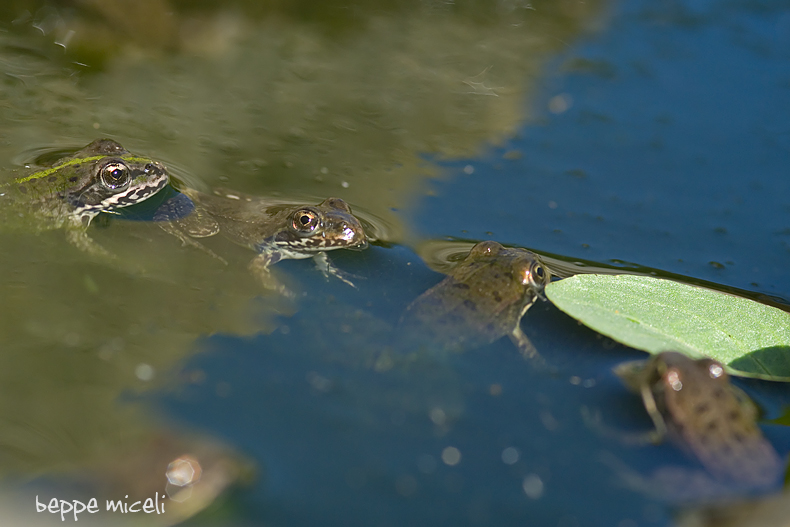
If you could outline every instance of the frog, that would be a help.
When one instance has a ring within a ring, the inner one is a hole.
[[[489,344],[507,335],[524,357],[539,362],[543,361],[535,347],[520,327],[521,320],[528,310],[543,293],[544,288],[551,280],[551,274],[536,254],[521,248],[507,248],[495,241],[482,241],[473,246],[468,255],[454,267],[442,281],[419,296],[405,310],[399,322],[400,330],[420,336],[419,338],[448,350],[464,350]]]
[[[0,186],[0,207],[8,214],[7,218],[22,218],[25,226],[40,231],[65,228],[67,239],[76,247],[91,254],[112,259],[111,254],[94,241],[87,232],[89,224],[99,213],[109,213],[145,201],[159,192],[169,183],[169,175],[163,164],[148,158],[132,154],[113,139],[97,139],[72,155],[60,159],[50,166],[36,170]]]
[[[114,512],[112,526],[136,526],[167,527],[180,524],[209,507],[220,507],[231,492],[254,482],[258,471],[255,463],[229,445],[213,437],[162,424],[143,424],[139,427],[119,428],[125,433],[109,434],[102,439],[101,447],[90,452],[88,456],[73,463],[66,462],[50,470],[32,473],[35,477],[20,489],[9,490],[8,480],[4,480],[6,488],[0,497],[4,525],[29,525],[30,512],[22,503],[39,503],[37,510],[42,513],[54,497],[63,510],[63,522],[72,518],[81,525],[108,525],[107,520],[92,515],[87,508],[91,500],[98,503],[101,511]],[[146,512],[142,521],[134,512]]]
[[[272,275],[270,267],[281,260],[313,258],[318,269],[326,276],[333,276],[352,286],[353,282],[329,261],[325,252],[342,248],[362,250],[368,246],[368,239],[361,223],[353,214],[349,205],[343,199],[330,197],[315,205],[288,202],[276,199],[248,195],[225,189],[215,189],[211,194],[184,187],[181,192],[192,200],[195,208],[189,216],[162,223],[163,228],[180,239],[183,243],[205,251],[220,258],[194,239],[211,237],[219,233],[236,243],[254,250],[257,254],[248,267],[264,287],[288,295],[293,294]]]
[[[656,443],[666,439],[700,462],[705,474],[667,467],[657,472],[652,485],[658,489],[658,493],[672,496],[680,492],[705,496],[719,496],[737,492],[769,489],[777,483],[783,471],[783,465],[778,454],[757,425],[758,408],[744,392],[732,384],[724,365],[715,359],[706,357],[695,359],[676,351],[665,351],[654,355],[648,360],[629,362],[620,365],[614,370],[629,389],[641,395],[644,406],[655,427],[643,440]]]

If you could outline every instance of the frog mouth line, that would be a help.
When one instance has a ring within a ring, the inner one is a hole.
[[[294,251],[309,252],[317,252],[335,249],[340,249],[363,250],[369,245],[366,239],[353,245],[348,244],[347,240],[339,239],[335,240],[319,239],[305,239],[303,240],[280,241],[275,243],[275,245]]]
[[[352,246],[350,246],[346,247],[350,250],[360,251],[364,250],[368,248],[369,244],[368,240],[362,240],[362,241]]]
[[[336,248],[348,248],[350,249],[359,247],[361,244],[353,245],[349,245],[341,240],[342,241],[321,241],[313,243],[286,243],[282,245],[292,249],[312,251],[318,251]],[[364,245],[367,245],[366,241]]]
[[[95,205],[84,206],[76,210],[77,214],[83,214],[87,212],[100,212],[122,208],[136,204],[141,202],[163,189],[167,184],[169,179],[166,175],[156,180],[155,184],[138,187],[132,187],[123,192],[111,196]]]

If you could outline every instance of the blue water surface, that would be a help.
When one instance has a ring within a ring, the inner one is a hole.
[[[510,141],[478,158],[443,163],[454,177],[435,183],[435,197],[426,197],[419,205],[412,225],[426,237],[458,236],[477,239],[490,238],[540,250],[597,261],[622,260],[742,288],[790,298],[786,263],[790,254],[790,180],[787,176],[790,145],[790,13],[787,2],[736,3],[730,2],[633,2],[620,2],[605,30],[575,45],[549,64],[541,96],[529,104],[536,115]],[[558,115],[548,109],[556,96],[570,108]]]

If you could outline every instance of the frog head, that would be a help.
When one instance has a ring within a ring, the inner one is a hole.
[[[364,230],[358,219],[352,215],[350,207],[340,198],[328,198],[317,206],[308,206],[300,207],[292,212],[283,229],[275,235],[271,243],[280,250],[289,253],[301,254],[324,251],[341,248],[364,249],[368,244]]]
[[[100,212],[109,212],[141,202],[160,191],[169,181],[168,173],[161,164],[150,159],[133,155],[116,142],[108,139],[101,139],[93,142],[72,156],[57,161],[53,166],[15,180],[17,200],[35,205],[42,214],[64,221],[86,225]]]

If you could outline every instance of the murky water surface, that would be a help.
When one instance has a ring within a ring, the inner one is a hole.
[[[790,6],[781,1],[463,2],[403,1],[342,4],[171,1],[47,3],[13,0],[0,6],[0,176],[5,183],[23,173],[25,165],[74,151],[103,136],[164,163],[179,185],[206,191],[217,187],[313,205],[332,195],[348,202],[377,240],[364,252],[334,251],[328,257],[357,287],[320,274],[309,260],[278,262],[273,271],[297,295],[289,299],[265,290],[247,268],[254,253],[219,237],[207,243],[220,260],[167,234],[146,215],[100,219],[88,228],[91,238],[119,258],[106,260],[81,252],[58,230],[34,231],[22,217],[5,217],[0,232],[0,350],[0,515],[3,525],[62,525],[60,512],[37,512],[36,501],[97,499],[100,512],[79,514],[81,525],[195,525],[669,525],[679,507],[630,488],[622,469],[643,475],[667,465],[701,469],[672,444],[631,447],[592,429],[582,415],[592,409],[617,430],[640,431],[651,424],[640,403],[610,372],[614,364],[644,356],[584,329],[545,301],[534,304],[521,327],[553,369],[534,368],[506,338],[484,348],[449,354],[404,340],[396,327],[402,310],[450,269],[477,240],[491,239],[544,254],[548,265],[623,268],[710,283],[779,305],[790,306],[790,187],[786,175],[790,146]],[[790,434],[781,423],[790,399],[785,385],[738,382],[763,407],[763,431],[783,457],[790,449]],[[156,500],[156,512],[107,512],[105,500]],[[171,464],[169,484],[156,466]]]

